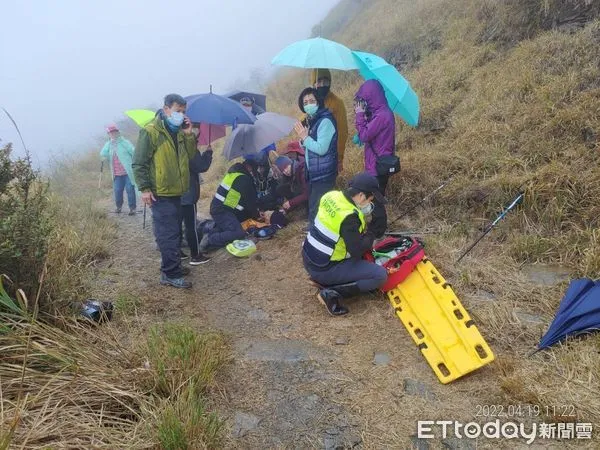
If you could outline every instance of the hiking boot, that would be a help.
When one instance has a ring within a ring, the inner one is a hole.
[[[337,292],[342,298],[347,298],[355,296],[360,294],[361,292],[356,282],[341,284],[339,285],[327,286],[327,289],[333,290]]]
[[[200,254],[204,253],[208,250],[209,244],[209,236],[208,234],[204,234],[198,246],[198,249]]]
[[[120,214],[122,211],[122,207],[117,207],[115,211],[116,214]]]
[[[348,313],[348,309],[344,306],[339,304],[339,300],[342,298],[338,292],[332,289],[327,288],[322,290],[321,290],[317,296],[318,300],[326,307],[329,314],[333,316],[337,316],[344,315]]]
[[[182,260],[185,259],[189,258],[189,257],[186,253],[181,250],[180,251],[180,257]]]
[[[183,277],[177,278],[171,278],[167,277],[164,273],[161,273],[160,282],[161,285],[170,286],[178,288],[188,289],[192,287],[192,283],[187,281]]]
[[[136,209],[134,208],[130,208],[128,215],[131,216],[136,215]]]
[[[211,258],[201,253],[200,253],[196,256],[191,257],[189,264],[193,266],[200,265],[209,262]]]

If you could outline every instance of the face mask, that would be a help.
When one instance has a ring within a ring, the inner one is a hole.
[[[361,212],[365,215],[369,215],[373,212],[374,208],[374,204],[371,202],[370,202],[365,206],[360,207]]]
[[[318,110],[318,105],[316,104],[307,104],[305,105],[304,106],[304,111],[310,116],[311,116],[315,115]]]
[[[168,118],[167,116],[167,122],[174,128],[178,128],[182,125],[184,118],[184,117],[183,113],[175,111],[174,110]]]
[[[322,99],[326,99],[325,98],[329,92],[330,88],[330,86],[321,86],[316,88],[317,92],[317,96]]]

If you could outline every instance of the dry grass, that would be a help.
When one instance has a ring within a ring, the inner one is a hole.
[[[209,410],[207,396],[215,375],[227,356],[222,337],[215,333],[201,334],[183,325],[171,325],[151,330],[148,339],[138,333],[139,326],[129,329],[135,344],[123,345],[123,332],[110,325],[98,329],[65,321],[60,328],[33,320],[8,320],[4,317],[4,330],[0,337],[0,347],[3,357],[0,367],[1,403],[1,417],[4,443],[18,443],[21,448],[49,448],[56,446],[64,448],[153,448],[177,449],[192,448],[217,448],[221,439],[222,422]]]
[[[116,299],[117,319],[101,327],[94,327],[62,318],[61,314],[71,315],[70,303],[83,300],[94,287],[98,264],[109,257],[117,229],[106,213],[99,210],[96,203],[110,192],[110,174],[105,171],[103,181],[98,188],[99,165],[95,151],[76,161],[63,160],[55,163],[51,177],[50,203],[53,225],[37,297],[28,301],[22,291],[17,305],[0,288],[0,350],[2,357],[0,368],[0,449],[17,445],[21,448],[158,448],[173,449],[196,448],[219,448],[222,437],[222,422],[215,414],[209,399],[215,376],[227,358],[227,351],[222,337],[215,333],[200,333],[185,325],[169,324],[145,331],[136,314],[140,301],[131,293],[124,293]],[[39,311],[39,321],[31,311]]]

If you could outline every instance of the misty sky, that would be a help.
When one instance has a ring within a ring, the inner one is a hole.
[[[338,0],[182,0],[170,2],[154,0],[46,0],[6,1],[0,6],[0,106],[6,108],[16,120],[37,166],[47,161],[49,153],[74,152],[89,149],[106,124],[123,117],[122,110],[158,105],[166,93],[175,92],[186,95],[208,91],[210,83],[216,93],[223,93],[254,68],[269,69],[272,57],[287,44],[309,36],[312,26],[319,22]],[[16,154],[22,155],[22,146],[9,120],[0,109],[0,140],[14,143]]]

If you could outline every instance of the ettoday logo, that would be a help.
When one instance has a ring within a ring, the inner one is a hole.
[[[501,423],[499,419],[482,424],[476,422],[462,423],[458,421],[442,420],[440,421],[417,421],[417,437],[421,439],[447,438],[451,431],[457,439],[475,439],[483,437],[490,439],[525,439],[527,444],[531,444],[537,439],[592,439],[592,423],[535,423],[529,424],[510,422]]]

